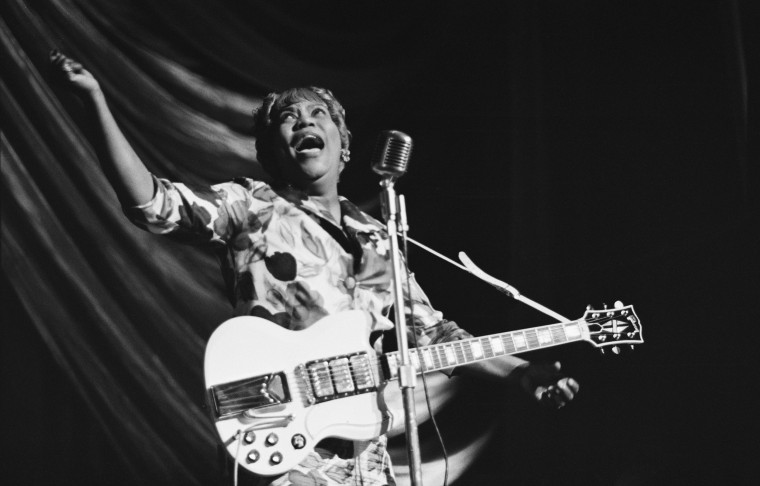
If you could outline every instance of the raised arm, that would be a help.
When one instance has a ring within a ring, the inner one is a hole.
[[[50,60],[54,73],[69,90],[81,98],[92,122],[95,132],[95,142],[102,168],[114,189],[122,205],[129,207],[144,204],[152,199],[154,191],[152,176],[125,137],[111,113],[99,84],[92,74],[81,65],[54,49],[50,54]]]

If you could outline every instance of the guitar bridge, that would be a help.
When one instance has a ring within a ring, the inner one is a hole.
[[[213,386],[208,391],[209,397],[216,420],[239,414],[246,411],[291,402],[291,398],[284,372],[277,372]]]

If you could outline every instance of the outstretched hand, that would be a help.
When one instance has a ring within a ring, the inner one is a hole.
[[[527,365],[520,381],[521,386],[529,393],[540,403],[544,405],[556,408],[561,408],[573,399],[579,390],[579,384],[572,378],[564,376],[560,373],[561,366],[558,361],[552,364],[546,363],[534,364],[532,363]]]
[[[90,72],[83,68],[81,64],[62,54],[57,49],[53,49],[50,53],[49,58],[54,76],[62,81],[77,94],[91,94],[100,90],[99,83]]]

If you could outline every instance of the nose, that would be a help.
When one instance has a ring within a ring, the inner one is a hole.
[[[306,112],[300,111],[298,115],[296,122],[293,129],[298,130],[308,126],[314,126],[314,122],[312,117]]]

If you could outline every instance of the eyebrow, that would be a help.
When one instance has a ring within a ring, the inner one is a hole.
[[[280,110],[280,113],[295,111],[294,106],[302,103],[306,103],[305,107],[308,109],[312,109],[315,107],[323,107],[328,109],[327,103],[322,102],[318,102],[309,100],[305,100],[300,102],[291,104],[284,107]]]

